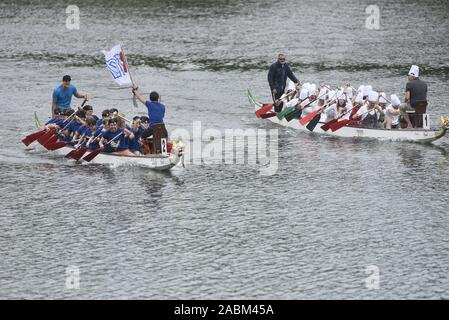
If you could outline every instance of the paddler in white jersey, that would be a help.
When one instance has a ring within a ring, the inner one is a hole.
[[[318,107],[323,107],[326,102],[328,92],[327,88],[322,85],[320,89],[319,96],[318,94],[319,100],[318,98],[317,103]]]
[[[354,118],[361,118],[361,123],[362,127],[367,128],[379,128],[379,123],[378,123],[380,116],[383,112],[382,108],[378,104],[379,93],[372,91],[368,95],[368,100],[357,112],[354,116]]]
[[[316,100],[317,96],[317,89],[315,84],[312,84],[309,86],[308,93],[309,104],[310,103],[307,107],[304,107],[302,113],[301,117],[304,117],[313,112],[318,110],[320,108],[319,107]]]
[[[385,113],[387,105],[386,94],[385,92],[380,92],[379,95],[378,103],[381,108],[382,108],[383,112],[384,113],[381,113],[379,121],[382,123],[384,123],[385,119]]]
[[[347,101],[346,96],[343,91],[339,90],[333,95],[333,96],[335,101],[330,104],[325,110],[326,118],[326,122],[336,119],[341,116],[341,115],[347,111],[346,108]]]
[[[309,85],[307,83],[303,85],[298,98],[295,98],[291,100],[286,103],[286,107],[294,107],[297,109],[298,109],[295,113],[294,118],[296,119],[300,119],[302,112],[302,111],[300,108],[300,103],[307,99],[308,95],[308,89]]]
[[[399,122],[399,115],[401,114],[401,110],[399,108],[401,103],[400,100],[396,94],[392,94],[391,97],[391,104],[386,107],[385,114],[385,125],[386,129],[394,129],[398,128]]]

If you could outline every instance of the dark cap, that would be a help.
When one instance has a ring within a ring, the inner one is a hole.
[[[92,111],[93,109],[94,108],[90,105],[85,105],[83,108],[83,110],[88,111]]]
[[[110,110],[108,109],[106,109],[102,111],[102,117],[109,117],[110,115]]]
[[[58,114],[62,116],[67,116],[72,114],[74,110],[70,108],[65,108],[67,109],[57,109]]]
[[[69,75],[65,75],[65,77],[64,75],[62,80],[65,81],[71,81],[71,77]]]
[[[116,123],[118,123],[118,119],[116,118],[112,118],[109,120],[109,124]]]

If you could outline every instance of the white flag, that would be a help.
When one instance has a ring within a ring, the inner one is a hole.
[[[132,85],[130,77],[129,70],[124,53],[120,45],[116,45],[109,51],[101,51],[104,53],[106,62],[106,68],[108,69],[116,83],[121,86],[128,86]]]

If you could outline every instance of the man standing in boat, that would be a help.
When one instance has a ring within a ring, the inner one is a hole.
[[[52,105],[51,110],[53,118],[56,114],[56,110],[65,112],[68,109],[70,109],[72,96],[73,95],[78,98],[82,98],[88,100],[87,94],[82,94],[78,92],[76,87],[71,84],[71,78],[69,75],[65,75],[62,80],[62,84],[57,86],[54,90],[52,96]]]
[[[427,84],[419,78],[419,67],[413,64],[408,74],[408,81],[406,85],[405,102],[400,105],[401,114],[407,123],[407,128],[411,128],[413,127],[408,114],[407,111],[415,111],[421,113],[425,113],[427,105]],[[416,109],[418,106],[421,110]]]
[[[149,96],[150,100],[145,99],[138,91],[138,87],[133,87],[132,91],[136,98],[146,106],[148,110],[149,126],[141,135],[142,139],[146,139],[153,134],[153,127],[157,124],[164,124],[163,119],[165,115],[165,111],[166,107],[159,101],[159,95],[156,91],[151,92]],[[164,136],[168,136],[164,125]]]
[[[278,57],[278,61],[277,61],[271,65],[268,74],[268,81],[273,98],[274,102],[280,98],[284,92],[286,86],[286,82],[287,78],[288,78],[296,84],[299,84],[299,80],[295,76],[286,62],[286,56],[281,53]],[[282,105],[275,105],[275,111],[277,112],[281,111]]]

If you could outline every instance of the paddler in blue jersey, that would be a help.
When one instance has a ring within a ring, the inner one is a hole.
[[[137,86],[132,89],[133,94],[137,97],[138,100],[146,106],[148,110],[149,126],[141,135],[142,139],[146,139],[153,134],[153,129],[154,125],[159,124],[164,124],[163,118],[164,120],[165,112],[166,108],[164,104],[160,103],[159,99],[159,95],[156,91],[151,92],[149,96],[150,100],[145,99],[138,91]],[[168,136],[168,134],[164,125],[165,135]]]

